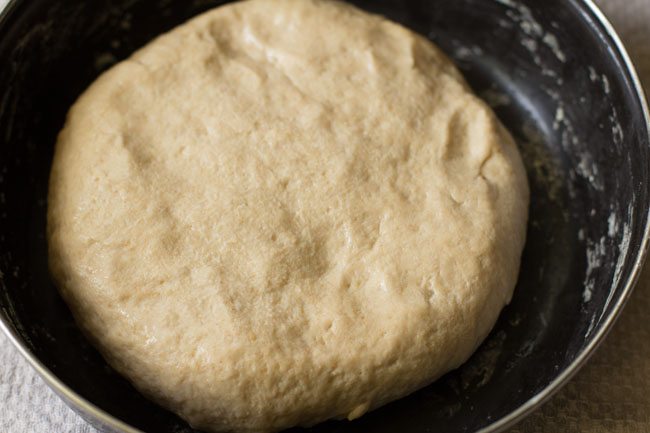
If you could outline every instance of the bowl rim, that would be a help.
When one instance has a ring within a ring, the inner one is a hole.
[[[603,323],[583,350],[559,375],[544,388],[513,411],[481,429],[476,433],[497,433],[513,426],[549,400],[554,395],[581,369],[602,343],[621,313],[639,279],[646,257],[650,243],[650,211],[647,211],[643,236],[633,267],[626,281],[621,294]],[[123,433],[144,433],[88,401],[63,382],[42,363],[27,347],[3,313],[0,316],[0,328],[20,354],[53,391],[86,422],[91,422],[80,414],[79,410],[95,419],[105,426]],[[622,60],[625,71],[631,79],[636,95],[640,103],[650,144],[650,112],[644,90],[635,67],[624,44],[609,20],[593,0],[576,0],[585,6],[611,39]],[[4,7],[0,6],[0,21],[1,23],[18,4],[18,0],[8,0]]]

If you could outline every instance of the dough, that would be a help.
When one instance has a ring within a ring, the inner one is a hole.
[[[49,255],[52,275],[80,325],[111,364],[146,395],[188,420],[192,425],[209,431],[264,432],[340,417],[353,418],[426,385],[465,361],[487,335],[514,288],[527,225],[528,192],[525,172],[514,142],[487,106],[473,95],[451,62],[427,40],[394,23],[344,4],[313,0],[253,0],[217,8],[165,34],[101,76],[74,105],[58,140],[51,175],[48,218]]]

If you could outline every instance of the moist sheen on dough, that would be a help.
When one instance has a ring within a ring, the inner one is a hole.
[[[451,62],[429,41],[396,24],[341,3],[312,0],[251,0],[214,9],[167,33],[102,75],[75,103],[58,140],[50,182],[48,228],[50,267],[59,288],[81,326],[109,362],[142,392],[196,426],[209,431],[264,432],[341,417],[354,418],[428,384],[465,361],[488,334],[503,306],[510,300],[517,276],[527,223],[528,189],[525,172],[513,140],[484,103],[474,96]]]

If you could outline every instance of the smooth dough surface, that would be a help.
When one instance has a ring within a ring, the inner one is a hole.
[[[102,75],[73,106],[57,144],[50,182],[48,229],[50,264],[54,278],[80,324],[110,363],[148,396],[178,413],[196,427],[214,431],[261,432],[314,423],[333,417],[355,417],[424,386],[465,361],[487,335],[514,288],[525,238],[529,186],[515,143],[486,105],[473,95],[451,62],[427,40],[396,24],[344,4],[313,0],[253,0],[214,9],[169,32]]]

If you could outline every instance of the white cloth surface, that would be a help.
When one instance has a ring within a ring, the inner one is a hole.
[[[605,343],[586,367],[555,397],[541,409],[514,428],[511,433],[582,432],[607,432],[638,433],[650,431],[650,398],[647,390],[650,385],[650,300],[650,269],[646,269],[629,305]],[[0,331],[0,433],[91,433],[95,431],[63,403],[44,383]],[[628,49],[646,86],[650,86],[650,0],[596,0],[617,29]],[[620,366],[620,352],[633,354],[627,358],[637,360]],[[0,0],[1,9],[9,0]],[[618,383],[622,386],[607,386]]]

